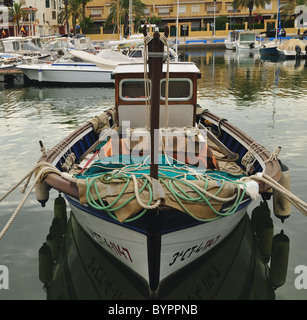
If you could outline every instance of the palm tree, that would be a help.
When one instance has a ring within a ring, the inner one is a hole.
[[[294,15],[298,15],[301,13],[296,12],[296,8],[300,6],[306,6],[307,8],[307,0],[293,0],[295,1],[287,2],[287,4],[281,8],[281,15],[287,16],[289,17]],[[298,28],[298,36],[300,33],[300,28]]]
[[[86,21],[85,10],[86,4],[92,1],[93,0],[80,0],[80,1],[82,8],[82,22],[85,30],[86,26]],[[83,32],[84,34],[84,29]]]
[[[16,20],[17,26],[17,35],[19,32],[19,27],[20,29],[19,21],[20,21],[22,17],[24,17],[26,13],[24,9],[20,7],[23,5],[18,3],[13,3],[13,6],[9,8],[9,12],[13,19],[13,24]]]
[[[67,4],[67,8],[65,7],[60,11],[59,16],[59,22],[63,24],[65,20],[67,23],[67,19],[71,19],[73,27],[73,31],[75,35],[76,33],[76,29],[77,21],[81,19],[79,18],[82,17],[82,10],[80,0],[68,0]]]
[[[294,14],[295,14],[295,8],[301,5],[303,5],[307,7],[307,0],[295,0],[293,1],[288,1],[286,5],[281,8],[281,14],[290,16]]]
[[[128,26],[129,4],[129,0],[112,0],[112,2],[110,8],[110,12],[106,22],[109,23],[113,20],[113,21],[117,21],[117,1],[120,1],[119,6],[119,11],[120,21],[125,21],[125,33],[126,35]],[[146,6],[141,0],[132,0],[132,13],[135,18],[135,19],[140,20],[140,18],[144,17],[145,15],[144,11]]]
[[[266,4],[270,4],[271,2],[271,0],[234,0],[233,2],[234,8],[240,8],[238,7],[248,8],[249,10],[249,18],[248,27],[251,31],[252,27],[252,11],[255,5],[258,9],[259,7],[264,8]]]

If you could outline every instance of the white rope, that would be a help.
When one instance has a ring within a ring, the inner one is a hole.
[[[39,169],[38,173],[37,173],[34,181],[17,207],[0,233],[0,241],[16,217],[29,196],[35,185],[39,180],[40,179],[42,180],[44,176],[48,173],[52,172],[61,175],[61,173],[56,167],[51,164],[47,162],[38,162],[30,172],[26,175],[13,187],[5,194],[0,198],[0,202],[1,201],[6,197],[14,190],[26,179],[27,179],[26,185],[29,182],[34,172],[38,169]],[[25,188],[24,188],[20,191],[24,192]]]
[[[246,179],[250,179],[263,182],[283,194],[283,195],[289,202],[306,216],[307,216],[307,204],[292,193],[276,181],[266,174],[264,173],[258,173],[256,174],[251,176]]]
[[[161,199],[158,199],[155,204],[151,205],[147,205],[143,203],[139,195],[137,179],[135,175],[132,175],[132,177],[134,184],[134,188],[136,199],[138,203],[142,208],[147,209],[154,209],[158,207],[159,207],[160,203],[161,203]],[[146,175],[144,175],[147,180],[151,183],[151,178]]]

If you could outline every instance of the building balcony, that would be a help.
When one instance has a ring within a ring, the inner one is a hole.
[[[100,14],[90,14],[89,17],[92,18],[100,18],[103,16]]]

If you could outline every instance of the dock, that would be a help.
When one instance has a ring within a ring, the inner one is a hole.
[[[3,68],[5,69],[0,69],[0,82],[12,83],[13,82],[15,77],[23,74],[22,70],[20,70],[16,68],[6,68],[8,69]]]

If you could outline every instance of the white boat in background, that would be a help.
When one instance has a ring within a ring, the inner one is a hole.
[[[284,60],[291,59],[306,59],[307,55],[306,53],[307,49],[307,44],[306,44],[302,41],[298,39],[291,39],[281,44],[277,49],[279,55],[281,59],[286,59]]]
[[[85,61],[72,55],[66,55],[58,59],[54,63],[24,64],[18,65],[17,68],[22,70],[28,80],[43,83],[62,84],[64,83],[70,85],[110,85],[114,83],[112,76],[113,70],[115,66],[110,66],[104,65],[104,67],[100,67],[93,63]]]
[[[0,40],[0,52],[3,53],[10,54],[14,54],[22,57],[22,59],[36,58],[37,59],[44,59],[50,57],[50,53],[45,50],[37,45],[34,41],[33,38],[23,37],[9,37],[1,39]]]
[[[241,30],[233,30],[235,31],[230,31],[227,37],[224,42],[225,44],[226,49],[233,50],[235,50],[236,49],[235,42],[238,41],[240,31],[241,32],[243,31]]]
[[[139,62],[143,62],[144,37],[136,36],[135,37],[131,36],[129,39],[125,39],[116,41],[109,41],[106,49],[101,50],[98,54],[98,56],[108,57],[111,55],[106,51],[113,52],[118,52],[125,56],[139,60]],[[165,59],[166,61],[169,53],[170,62],[174,62],[178,61],[178,55],[176,51],[172,46],[169,41],[169,49],[168,47],[169,52],[167,54],[166,46],[164,51]]]
[[[276,38],[276,39],[273,40],[263,44],[260,49],[261,56],[262,55],[278,55],[278,51],[277,48],[282,44],[281,40]]]
[[[241,51],[245,50],[246,51],[255,50],[259,50],[261,46],[261,39],[259,34],[253,31],[242,31],[244,32],[240,32],[239,35],[238,40],[235,42],[236,50],[241,50]]]

